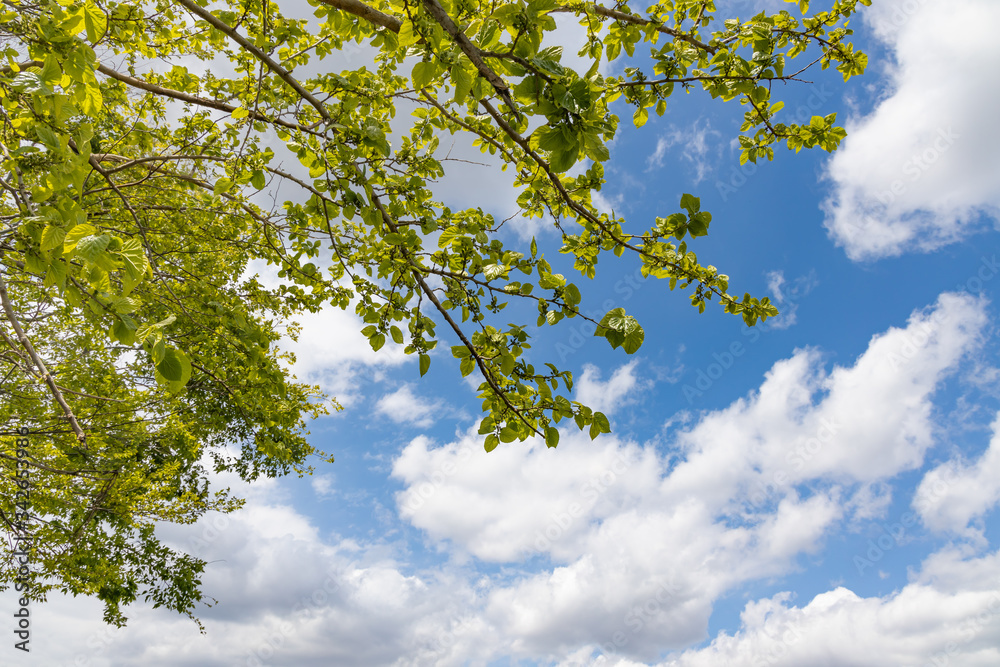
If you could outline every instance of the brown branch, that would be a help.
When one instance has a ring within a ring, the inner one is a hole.
[[[82,532],[86,526],[91,520],[98,510],[101,509],[100,504],[106,499],[110,492],[113,485],[120,473],[120,470],[116,470],[107,481],[105,485],[94,499],[83,519],[79,527],[75,530],[73,535],[70,539],[70,548],[74,547],[79,538],[82,536]]]
[[[558,193],[561,200],[581,217],[595,225],[621,247],[629,249],[646,258],[657,265],[668,267],[705,286],[705,284],[699,276],[677,264],[666,260],[630,243],[618,235],[595,215],[573,199],[557,175],[552,170],[547,161],[531,148],[527,139],[523,137],[507,123],[496,109],[488,100],[484,99],[479,101],[501,128],[541,168]],[[719,296],[722,302],[732,302],[733,297],[710,285],[706,285],[709,290]]]
[[[231,113],[239,107],[219,101],[193,95],[154,84],[112,69],[103,64],[99,64],[96,70],[131,87],[140,89],[161,96],[196,105]],[[298,130],[312,134],[317,134],[314,130],[302,124],[289,122],[279,118],[269,118],[255,110],[248,109],[248,117],[254,120],[284,127],[288,129]]]
[[[0,275],[0,300],[7,319],[11,324],[19,341],[41,374],[42,378],[65,415],[79,442],[86,444],[86,434],[80,426],[72,410],[66,401],[61,391],[24,331],[15,312],[7,290],[7,284],[1,272]]]
[[[622,87],[650,86],[677,83],[681,84],[695,82],[728,81],[755,81],[780,82],[795,81],[805,83],[812,83],[796,77],[801,71],[789,76],[769,77],[764,78],[745,75],[702,75],[677,78],[667,78],[655,80],[650,80],[619,82],[615,85]]]
[[[426,267],[422,267],[411,255],[404,250],[404,254],[410,267],[411,273],[421,289],[463,344],[467,348],[484,378],[495,394],[500,397],[506,407],[536,434],[540,436],[544,435],[528,421],[519,409],[512,404],[506,394],[498,385],[492,375],[486,367],[479,352],[471,342],[440,301],[434,291],[423,278],[422,272],[426,271]],[[392,232],[398,233],[399,229],[394,220],[376,195],[372,192],[371,199],[378,210],[383,221]],[[358,176],[363,176],[358,169]]]
[[[511,155],[507,149],[494,138],[477,130],[466,123],[456,116],[450,113],[436,100],[423,89],[420,92],[422,96],[444,116],[449,120],[466,130],[478,136],[501,152],[502,155],[511,163],[516,163],[516,159]]]
[[[320,2],[349,13],[396,33],[401,29],[402,23],[398,18],[385,14],[357,0],[320,0]]]
[[[231,27],[205,9],[196,4],[193,0],[175,0],[177,2],[227,36],[264,64],[283,81],[287,84],[303,99],[309,102],[319,113],[326,122],[333,122],[324,105],[302,86],[287,70]]]
[[[507,83],[498,75],[483,61],[480,50],[475,46],[454,22],[443,7],[435,0],[423,0],[423,4],[427,11],[442,27],[451,37],[480,73],[506,103],[515,116],[520,116],[513,102]]]
[[[579,12],[583,9],[588,9],[601,16],[641,26],[655,25],[658,31],[689,43],[698,48],[713,54],[718,51],[718,47],[714,47],[701,41],[689,34],[682,31],[664,26],[651,20],[605,7],[598,4],[591,5],[567,6],[554,9],[550,13]]]

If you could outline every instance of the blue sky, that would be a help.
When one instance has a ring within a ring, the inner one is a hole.
[[[698,92],[674,94],[666,114],[640,130],[625,127],[613,146],[602,200],[637,223],[676,211],[681,193],[694,193],[714,216],[709,235],[691,244],[702,259],[730,275],[733,289],[773,298],[783,314],[752,331],[714,307],[699,316],[684,294],[636,277],[635,260],[603,261],[595,281],[578,278],[587,311],[622,306],[645,326],[646,344],[630,358],[571,321],[533,332],[533,359],[554,358],[576,375],[578,398],[609,413],[614,433],[594,442],[567,427],[557,450],[519,442],[486,454],[476,430],[478,402],[442,343],[426,378],[398,351],[370,352],[352,313],[326,312],[304,319],[295,371],[336,394],[346,409],[312,424],[312,439],[337,462],[318,465],[315,476],[245,483],[217,477],[249,500],[243,512],[161,531],[165,539],[210,561],[203,585],[219,604],[200,613],[208,632],[161,612],[139,607],[124,630],[105,629],[93,600],[56,598],[35,610],[34,664],[58,665],[677,665],[1000,665],[1000,449],[996,222],[1000,200],[1000,97],[989,83],[1000,65],[1000,47],[988,27],[1000,23],[1000,5],[991,0],[878,0],[855,26],[858,45],[872,56],[869,73],[846,84],[830,71],[780,91],[791,120],[835,112],[850,134],[836,155],[778,150],[775,161],[741,169],[733,141],[743,114],[738,104],[720,106]],[[443,180],[442,195],[457,204],[490,206],[501,217],[514,210],[508,178],[485,165]],[[514,221],[508,241],[535,234],[542,250],[556,256],[559,238],[548,229]],[[742,15],[761,3],[734,2]]]

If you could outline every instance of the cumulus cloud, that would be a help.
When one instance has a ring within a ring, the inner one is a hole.
[[[979,228],[986,217],[996,218],[1000,212],[1000,185],[994,175],[1000,170],[1000,131],[994,121],[1000,108],[1000,93],[995,86],[983,85],[981,75],[1000,68],[1000,46],[992,28],[1000,19],[1000,5],[990,0],[886,0],[862,11],[866,23],[895,56],[886,73],[888,92],[869,115],[848,122],[848,138],[829,163],[828,175],[835,189],[825,204],[827,230],[852,259],[873,259],[914,250],[927,251],[955,241]]]
[[[927,472],[916,491],[913,502],[925,525],[936,531],[961,533],[970,537],[982,539],[982,528],[970,526],[970,522],[980,518],[1000,502],[1000,415],[993,424],[994,435],[986,451],[974,462],[969,463],[959,459],[953,459]]]
[[[615,370],[610,379],[601,382],[601,370],[591,364],[585,364],[582,375],[573,383],[576,400],[594,410],[610,414],[629,402],[636,400],[636,392],[648,387],[651,383],[642,381],[636,374],[638,360],[634,360]]]
[[[788,572],[800,554],[816,552],[849,505],[863,518],[882,502],[870,485],[919,466],[932,442],[931,399],[939,383],[976,344],[985,320],[983,304],[967,296],[946,294],[931,308],[915,312],[907,325],[876,336],[853,366],[824,372],[821,354],[806,349],[772,367],[760,389],[726,409],[708,414],[675,435],[671,449],[681,460],[673,464],[653,446],[608,439],[594,443],[567,433],[556,457],[539,443],[502,447],[491,454],[488,469],[472,463],[481,450],[473,433],[439,448],[423,437],[412,442],[396,461],[393,473],[406,487],[398,496],[401,516],[432,536],[480,559],[515,563],[534,552],[553,565],[491,592],[485,612],[491,624],[510,639],[515,653],[561,656],[594,641],[604,654],[654,660],[664,648],[681,648],[704,639],[714,602],[725,592],[743,583]]]
[[[758,391],[723,410],[707,415],[677,438],[686,455],[686,460],[679,464],[668,483],[674,498],[697,497],[709,503],[749,502],[753,512],[798,483],[810,480],[873,482],[919,466],[928,447],[933,443],[932,396],[938,385],[964,355],[976,348],[986,320],[982,303],[968,296],[943,294],[932,309],[913,312],[906,328],[893,328],[872,338],[865,353],[850,368],[838,367],[824,373],[820,352],[810,349],[798,350],[792,358],[775,363]]]
[[[675,665],[756,664],[755,655],[778,665],[912,664],[952,645],[960,650],[949,664],[995,665],[1000,594],[997,553],[976,558],[952,549],[935,553],[902,591],[866,599],[843,587],[820,594],[800,608],[787,593],[748,603],[735,634],[721,633],[702,649],[689,649],[708,638],[709,619],[718,600],[741,586],[793,571],[802,555],[818,553],[831,531],[853,510],[858,520],[877,512],[888,491],[881,484],[920,464],[932,441],[931,398],[941,382],[977,345],[985,320],[982,301],[945,293],[932,307],[914,312],[906,326],[878,334],[852,365],[825,371],[822,354],[805,349],[774,365],[759,388],[728,407],[675,425],[670,440],[639,443],[612,436],[594,441],[567,425],[557,451],[540,442],[512,443],[486,455],[474,427],[443,446],[421,436],[406,445],[393,462],[398,516],[421,531],[430,550],[443,556],[421,568],[408,559],[414,545],[349,539],[321,532],[313,521],[291,506],[279,483],[248,486],[248,507],[232,517],[205,517],[192,526],[164,526],[165,539],[208,560],[204,589],[222,603],[201,614],[211,634],[201,638],[192,624],[148,608],[137,609],[130,629],[93,643],[97,648],[80,658],[88,665],[258,665],[444,665],[483,664],[503,658],[579,665],[657,663],[670,650]],[[94,604],[58,599],[55,608],[75,617],[65,634],[82,646],[95,626],[78,615]],[[34,659],[60,665],[80,657],[53,641]],[[630,386],[636,375],[626,366],[605,383],[591,376],[594,390]]]
[[[299,380],[317,384],[325,391],[336,397],[341,404],[347,406],[356,403],[361,396],[359,378],[363,374],[379,379],[380,371],[411,361],[400,346],[389,344],[377,352],[373,351],[367,339],[360,333],[365,324],[353,313],[344,311],[334,307],[327,307],[316,313],[306,313],[297,318],[301,328],[296,341],[284,340],[281,345],[283,350],[293,353],[297,359],[291,369]]]
[[[442,404],[438,401],[429,401],[414,395],[411,385],[407,384],[394,391],[381,397],[376,404],[375,409],[376,413],[384,416],[396,423],[407,423],[424,428],[434,424]]]
[[[610,515],[657,485],[659,469],[654,452],[609,436],[593,442],[573,426],[571,431],[564,430],[557,450],[548,449],[542,442],[531,441],[502,446],[486,457],[474,428],[457,441],[436,448],[428,438],[415,438],[394,462],[393,475],[407,486],[398,496],[400,515],[436,539],[449,540],[457,547],[484,561],[514,562],[531,555],[550,551],[553,540],[544,538],[556,523],[561,543],[585,537],[590,519]],[[579,542],[566,553],[576,553],[583,545]]]
[[[209,632],[202,636],[190,620],[141,604],[129,611],[130,625],[120,630],[102,627],[100,604],[94,600],[53,595],[44,606],[35,606],[30,661],[8,652],[4,664],[14,667],[42,664],[81,666],[220,667],[292,664],[304,667],[394,665],[464,664],[452,654],[468,656],[482,650],[498,650],[482,620],[470,615],[478,595],[472,579],[446,567],[416,572],[397,563],[393,546],[321,535],[314,523],[288,504],[280,488],[272,483],[258,488],[241,487],[251,498],[238,514],[207,516],[191,526],[163,526],[165,542],[195,554],[209,562],[202,579],[205,593],[219,600],[215,606],[196,610]]]

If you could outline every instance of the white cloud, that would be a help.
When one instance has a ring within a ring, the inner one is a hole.
[[[945,293],[933,307],[913,314],[907,326],[876,335],[853,365],[824,372],[819,353],[806,350],[774,365],[759,389],[721,410],[675,425],[670,442],[631,443],[612,436],[593,441],[568,425],[556,451],[539,442],[510,443],[487,455],[474,428],[442,447],[422,436],[411,441],[393,462],[399,516],[424,532],[431,550],[444,551],[442,561],[422,569],[404,561],[413,545],[356,541],[322,533],[312,521],[289,505],[281,486],[273,481],[248,487],[248,507],[229,518],[205,517],[193,526],[164,526],[163,534],[171,543],[196,549],[208,562],[204,590],[222,603],[202,614],[211,634],[201,638],[190,623],[147,608],[136,609],[132,625],[82,657],[87,665],[216,666],[239,664],[352,665],[461,665],[515,659],[595,661],[594,655],[656,661],[668,650],[682,651],[705,639],[716,601],[745,583],[788,574],[803,554],[817,553],[834,527],[853,511],[857,520],[878,511],[887,492],[879,483],[919,464],[932,441],[930,396],[975,345],[985,321],[982,301]],[[677,655],[677,665],[756,664],[754,656],[764,656],[776,665],[914,664],[953,642],[961,649],[949,665],[996,665],[1000,603],[998,554],[973,559],[953,550],[934,554],[905,589],[881,598],[863,598],[841,587],[818,596],[801,608],[786,594],[748,604],[736,635],[721,634],[706,648]],[[52,617],[70,624],[58,634],[74,641],[45,643],[33,658],[47,664],[72,663],[98,624],[92,601],[57,599]],[[605,383],[591,377],[592,386],[622,397],[636,378],[627,366]],[[791,627],[799,638],[779,654],[782,638]],[[772,484],[761,502],[753,500],[760,481]],[[504,565],[484,571],[469,557]]]
[[[753,508],[760,508],[795,484],[816,479],[865,483],[883,479],[920,465],[926,450],[933,443],[932,398],[936,386],[975,345],[986,320],[982,303],[967,296],[943,294],[933,309],[913,313],[906,329],[893,328],[872,338],[865,353],[850,368],[838,367],[825,374],[819,353],[814,350],[798,350],[792,358],[775,363],[758,391],[720,411],[706,415],[696,425],[678,436],[678,443],[688,454],[668,481],[673,498],[695,497],[719,507],[736,499],[748,500]]]
[[[961,533],[970,537],[982,539],[982,527],[970,527],[970,523],[995,507],[1000,500],[1000,414],[993,424],[994,435],[986,451],[973,463],[967,463],[959,459],[954,459],[926,473],[914,496],[913,505],[918,511],[925,525],[936,531]]]
[[[635,373],[639,360],[633,360],[615,370],[608,382],[601,382],[601,370],[591,364],[585,364],[582,375],[574,382],[575,400],[597,411],[611,414],[624,405],[637,399],[636,393],[649,387],[651,383],[641,381]]]
[[[681,129],[671,125],[666,133],[659,137],[654,151],[647,159],[647,171],[651,171],[662,167],[671,148],[681,146],[680,156],[694,168],[692,179],[694,184],[698,184],[711,172],[712,168],[707,158],[710,148],[709,142],[711,137],[720,138],[721,134],[717,131],[712,129],[707,119],[702,127],[696,120],[689,129]]]
[[[410,385],[406,384],[394,392],[382,396],[376,404],[375,411],[396,423],[408,423],[422,428],[426,428],[434,423],[438,412],[442,409],[439,401],[428,401],[414,395]]]
[[[403,348],[390,342],[377,352],[372,349],[368,341],[360,332],[365,326],[357,315],[329,306],[316,313],[307,313],[296,318],[302,326],[297,341],[283,340],[281,348],[296,355],[296,362],[292,367],[293,373],[302,381],[318,384],[345,406],[353,404],[359,399],[358,375],[363,372],[370,373],[375,370],[373,377],[379,378],[379,370],[400,365],[412,359],[403,353]]]
[[[612,435],[591,443],[589,436],[579,433],[574,425],[564,429],[559,447],[554,450],[535,440],[504,445],[487,455],[474,427],[458,441],[432,449],[430,440],[420,437],[413,440],[394,463],[392,475],[407,484],[398,497],[400,515],[436,539],[452,541],[456,547],[486,561],[515,562],[536,552],[547,553],[553,540],[545,537],[546,531],[559,533],[559,539],[585,536],[590,518],[609,516],[657,485],[659,469],[654,452],[629,444],[620,444]]]
[[[1000,20],[1000,5],[992,0],[888,0],[864,9],[862,16],[895,55],[895,62],[888,67],[888,91],[870,115],[848,122],[848,138],[829,163],[829,175],[836,191],[826,203],[826,225],[832,237],[854,259],[871,259],[916,250],[927,251],[962,238],[980,226],[984,215],[996,218],[1000,212],[1000,185],[994,175],[1000,170],[1000,132],[995,121],[1000,103],[997,87],[983,84],[983,77],[1000,67],[1000,45],[992,29]]]
[[[311,476],[310,483],[314,493],[319,496],[327,496],[335,494],[334,488],[335,478],[332,474],[324,474]]]
[[[478,595],[470,579],[445,567],[417,573],[396,563],[392,546],[376,543],[361,544],[346,538],[325,539],[310,520],[283,501],[283,492],[272,483],[250,491],[246,508],[233,515],[206,517],[191,526],[162,526],[166,543],[194,552],[209,563],[202,578],[205,593],[220,601],[213,608],[197,610],[209,633],[201,636],[192,621],[140,604],[128,611],[129,625],[120,631],[103,627],[99,602],[86,598],[68,598],[54,593],[45,605],[34,605],[32,653],[23,660],[8,648],[4,665],[64,664],[79,667],[177,667],[222,667],[291,664],[307,667],[389,665],[461,665],[464,660],[447,657],[454,652],[469,657],[486,646],[498,650],[481,620],[469,616]],[[243,484],[237,491],[251,490]]]
[[[471,432],[457,442],[433,449],[423,437],[412,442],[395,462],[394,475],[406,484],[398,499],[401,516],[431,535],[483,560],[517,563],[533,551],[547,557],[554,565],[491,591],[485,616],[510,642],[516,654],[559,656],[595,640],[624,655],[652,660],[665,648],[683,648],[704,638],[714,602],[740,583],[789,572],[800,554],[815,552],[849,507],[858,520],[877,511],[886,492],[864,488],[920,465],[933,440],[930,399],[940,382],[976,344],[985,320],[982,302],[946,293],[933,308],[914,313],[907,327],[878,334],[852,367],[823,372],[820,354],[806,350],[773,366],[760,390],[722,410],[708,414],[675,436],[674,449],[682,460],[672,465],[651,446],[642,447],[610,438],[591,443],[576,434],[565,434],[557,454],[536,442],[504,446],[489,455],[489,467],[478,463],[482,455],[479,439]],[[634,610],[647,602],[658,611],[643,620]],[[860,489],[847,501],[845,492],[854,487]],[[624,643],[617,645],[614,638],[619,631]]]
[[[780,313],[778,317],[769,321],[769,329],[786,329],[797,324],[797,310],[801,299],[808,295],[818,282],[813,271],[790,282],[785,278],[783,271],[778,271],[772,271],[767,274],[768,288],[772,295],[772,301],[779,309]]]
[[[741,616],[742,630],[732,635],[722,633],[703,649],[687,651],[672,660],[662,663],[662,667],[714,667],[719,664],[735,667],[823,665],[831,667],[880,667],[884,665],[947,665],[951,667],[975,667],[997,664],[1000,657],[1000,581],[997,577],[998,554],[965,561],[952,552],[942,552],[929,558],[919,576],[902,590],[884,597],[863,598],[843,587],[818,595],[803,607],[789,606],[790,594],[786,593],[748,604]]]

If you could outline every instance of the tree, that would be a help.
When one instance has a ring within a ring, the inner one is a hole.
[[[690,302],[701,310],[713,299],[751,325],[778,312],[768,300],[730,295],[728,277],[699,259],[685,241],[707,234],[711,218],[692,194],[681,197],[679,210],[638,225],[594,206],[621,112],[629,109],[635,126],[642,127],[651,109],[662,115],[675,89],[696,89],[745,106],[742,160],[773,159],[775,145],[833,151],[845,134],[832,114],[803,125],[783,123],[771,84],[797,80],[810,66],[834,67],[847,78],[863,72],[867,59],[848,42],[848,19],[871,0],[836,0],[828,10],[809,14],[809,1],[798,1],[799,18],[786,11],[720,20],[712,0],[663,0],[646,9],[573,0],[377,0],[314,0],[314,19],[284,17],[271,0],[246,0],[207,7],[197,0],[126,2],[87,0],[5,0],[0,16],[5,65],[0,72],[0,264],[2,402],[2,519],[15,532],[33,526],[35,566],[30,596],[41,600],[51,589],[100,597],[109,623],[124,624],[123,608],[140,596],[189,615],[204,598],[198,578],[205,564],[156,540],[155,521],[191,522],[209,510],[234,511],[241,501],[208,488],[203,460],[247,478],[307,471],[309,456],[320,455],[306,440],[305,421],[336,405],[291,376],[274,344],[295,315],[329,306],[356,309],[373,350],[401,344],[426,373],[442,326],[463,375],[480,374],[485,448],[537,436],[556,447],[562,418],[595,436],[611,430],[605,416],[571,400],[572,373],[529,356],[528,323],[503,325],[502,309],[516,300],[534,303],[539,328],[583,315],[583,291],[551,267],[532,239],[528,248],[502,237],[489,210],[452,210],[435,200],[433,184],[446,168],[436,149],[445,133],[465,133],[514,173],[521,214],[551,222],[580,275],[593,278],[600,256],[635,254],[645,275],[691,291]],[[610,344],[633,354],[644,341],[640,323],[618,307],[593,324]],[[558,20],[576,20],[586,28],[586,73],[567,67],[554,40]],[[323,66],[353,43],[372,55],[368,65],[336,73]],[[269,289],[247,274],[254,260],[274,265],[285,284]],[[30,503],[15,503],[15,469],[20,456],[32,480]],[[269,210],[256,194],[279,186],[286,202]],[[408,132],[393,138],[390,122],[401,109],[410,111]],[[7,548],[2,581],[6,587],[19,576]],[[30,444],[17,452],[16,428],[28,428]],[[604,76],[600,65],[623,62],[622,75]],[[293,155],[301,167],[281,167]]]

